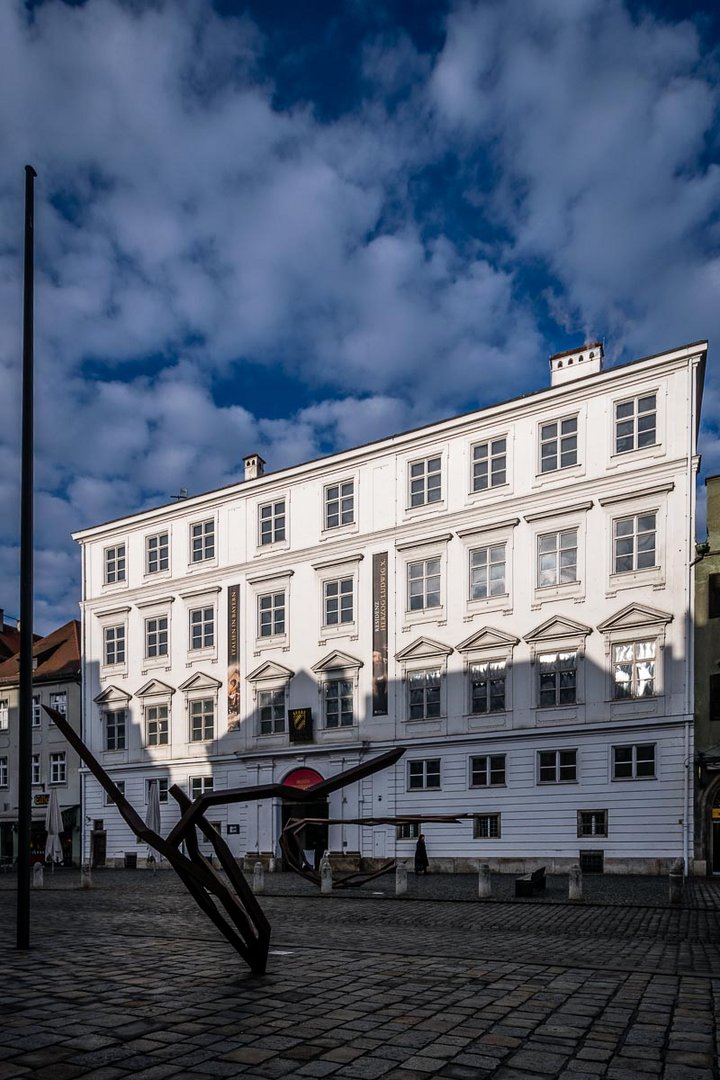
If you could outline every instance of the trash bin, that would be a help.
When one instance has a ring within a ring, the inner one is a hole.
[[[137,869],[137,852],[125,852],[124,857],[124,865],[125,869]]]

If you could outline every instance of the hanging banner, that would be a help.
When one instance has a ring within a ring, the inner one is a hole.
[[[228,586],[228,663],[227,676],[228,698],[228,721],[227,726],[229,731],[238,729],[240,721],[240,683],[239,660],[239,585]]]
[[[387,683],[388,661],[388,630],[387,626],[388,588],[388,552],[373,555],[373,627],[372,680],[372,704],[373,716],[386,715],[388,711],[388,694]]]

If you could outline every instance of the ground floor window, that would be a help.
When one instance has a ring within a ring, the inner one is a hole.
[[[408,762],[408,790],[435,789],[440,788],[440,759],[426,759],[428,760],[412,761]]]
[[[500,813],[489,813],[475,816],[473,820],[473,836],[477,839],[493,839],[500,838],[501,834],[501,817]]]
[[[581,810],[577,812],[577,837],[591,837],[596,836],[603,837],[607,837],[608,833],[608,811],[604,809],[602,810]]]
[[[396,831],[396,836],[398,840],[418,839],[420,832],[420,822],[405,822],[398,824]]]
[[[198,776],[190,778],[190,794],[192,799],[196,799],[205,794],[213,792],[213,776]]]

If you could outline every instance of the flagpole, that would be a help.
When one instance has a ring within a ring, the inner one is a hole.
[[[31,821],[32,693],[33,599],[33,362],[34,358],[33,335],[34,278],[34,180],[37,174],[31,165],[25,165],[24,301],[23,322],[21,492],[20,567],[20,648],[18,750],[18,847],[17,870],[17,949],[28,949],[30,945],[30,843]]]

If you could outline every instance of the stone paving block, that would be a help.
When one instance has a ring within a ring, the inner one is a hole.
[[[407,1068],[422,1074],[427,1077],[441,1069],[448,1062],[429,1059],[416,1055],[411,1057],[404,1063]]]
[[[0,1062],[0,1080],[13,1080],[13,1078],[28,1075],[31,1071],[29,1067],[14,1064],[13,1062]]]
[[[239,1064],[254,1064],[263,1062],[269,1058],[275,1056],[275,1052],[269,1050],[257,1049],[247,1046],[230,1051],[223,1055],[223,1060],[235,1062]]]

